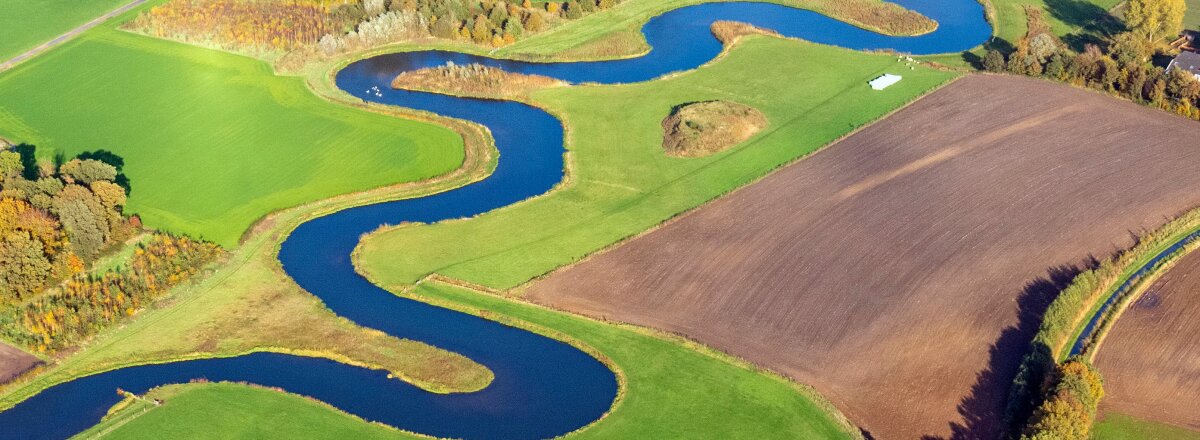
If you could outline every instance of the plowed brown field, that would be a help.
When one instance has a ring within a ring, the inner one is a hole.
[[[1142,418],[1200,430],[1200,252],[1192,252],[1149,288],[1118,320],[1097,352],[1096,363],[1105,379],[1106,396],[1102,403],[1102,409]]]
[[[18,375],[39,364],[39,359],[13,347],[0,342],[0,384],[7,382]]]
[[[1017,362],[1051,294],[1093,255],[1103,257],[1131,244],[1131,231],[1156,227],[1168,217],[1200,203],[1200,124],[1102,95],[1038,80],[1009,76],[970,76],[942,89],[890,117],[814,155],[654,231],[536,283],[525,292],[531,300],[574,311],[678,332],[808,383],[828,397],[854,421],[880,439],[909,439],[923,437],[996,438],[1005,394]]]

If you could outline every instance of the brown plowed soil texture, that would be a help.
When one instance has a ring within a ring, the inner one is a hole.
[[[912,439],[922,436],[996,439],[1004,397],[1018,361],[1051,295],[1093,256],[1103,258],[1131,244],[1131,232],[1160,226],[1166,219],[1200,203],[1200,123],[1091,92],[1029,78],[981,75],[964,78],[825,150],[643,236],[547,277],[525,291],[531,300],[574,311],[674,331],[810,384],[878,439]]]
[[[39,359],[20,350],[0,342],[0,384],[5,383],[24,372],[41,363]]]
[[[1175,425],[1200,430],[1200,252],[1192,252],[1154,284],[1121,315],[1097,352],[1096,363],[1105,380],[1106,395],[1102,402],[1102,410]]]

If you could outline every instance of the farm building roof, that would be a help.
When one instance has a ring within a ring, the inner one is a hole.
[[[900,81],[902,77],[898,75],[890,74],[884,74],[868,82],[874,90],[882,90]]]
[[[1181,69],[1194,75],[1200,76],[1200,54],[1192,52],[1181,52],[1170,64],[1168,67],[1168,71],[1175,69]]]

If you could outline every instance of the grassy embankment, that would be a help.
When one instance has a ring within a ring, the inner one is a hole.
[[[636,328],[594,321],[441,284],[427,283],[410,292],[419,299],[459,307],[493,316],[513,317],[567,335],[602,352],[625,373],[625,395],[608,418],[572,436],[576,438],[801,438],[822,439],[855,438],[858,434],[845,422],[830,416],[832,408],[812,392],[776,376],[758,372],[753,368],[718,354]],[[297,417],[305,417],[305,436],[332,438],[336,436],[404,438],[411,435],[370,425],[297,396],[236,387],[213,385],[189,385],[185,395],[167,398],[166,404],[143,413],[141,407],[130,408],[97,427],[96,431],[111,431],[107,438],[192,438],[198,435],[225,438],[257,438],[257,433],[289,432]]]
[[[0,76],[0,137],[37,145],[44,155],[56,150],[69,156],[94,149],[110,149],[125,159],[125,172],[134,184],[126,212],[140,215],[149,227],[205,238],[231,248],[251,224],[268,213],[307,202],[402,182],[418,181],[450,172],[463,164],[463,141],[451,130],[437,125],[364,112],[315,97],[301,78],[275,76],[269,66],[257,60],[114,30],[111,22]]]
[[[61,34],[132,1],[126,0],[0,0],[0,38],[0,61],[7,60],[54,38]]]
[[[866,54],[801,42],[751,36],[724,58],[699,70],[648,83],[616,86],[595,86],[545,90],[534,94],[534,101],[561,115],[569,127],[569,183],[552,194],[469,220],[402,227],[374,235],[360,246],[362,270],[388,286],[409,285],[432,273],[498,289],[511,288],[642,231],[762,176],[784,163],[809,153],[884,114],[955,75],[928,69],[909,70],[890,56]],[[771,127],[745,144],[705,158],[685,159],[669,157],[662,152],[662,121],[676,104],[708,100],[728,100],[760,109],[769,119]],[[882,73],[903,68],[905,80],[881,93],[865,87],[866,81]],[[774,66],[748,76],[745,66]],[[771,63],[778,59],[805,60],[788,66]],[[621,133],[622,142],[607,141],[613,133]],[[480,237],[468,243],[456,238],[464,236]]]

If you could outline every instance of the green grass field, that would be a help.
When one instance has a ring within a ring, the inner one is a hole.
[[[1119,414],[1109,414],[1098,420],[1093,429],[1093,440],[1142,440],[1146,439],[1165,440],[1200,440],[1200,432],[1177,427],[1139,419]]]
[[[1046,12],[1045,16],[1049,21],[1054,33],[1061,36],[1077,32],[1089,25],[1119,4],[1119,0],[990,0],[996,9],[997,19],[994,25],[994,34],[1012,44],[1024,36],[1027,31],[1027,17],[1023,6],[1030,5],[1040,7]]]
[[[634,55],[648,49],[641,31],[641,26],[650,18],[674,9],[707,2],[737,0],[655,0],[651,1],[625,1],[610,9],[598,12],[566,25],[555,28],[496,51],[497,56],[538,58],[545,57],[560,59],[565,55],[569,58],[608,58]],[[905,9],[885,1],[879,0],[850,0],[837,4],[828,0],[758,0],[815,11],[847,21],[864,28],[887,31],[899,35],[919,34],[934,29],[931,21],[914,12],[910,18],[911,22],[901,24],[889,23],[882,18]],[[857,15],[858,20],[854,20],[844,13],[850,11],[874,11]],[[550,0],[542,0],[534,3],[545,3]]]
[[[0,61],[4,61],[54,38],[61,34],[132,1],[133,0],[0,0]]]
[[[396,183],[425,179],[457,169],[463,161],[463,143],[454,131],[440,126],[376,114],[328,102],[312,93],[301,78],[275,76],[268,64],[253,59],[104,28],[99,28],[74,41],[0,75],[0,136],[37,145],[46,154],[56,150],[69,155],[97,149],[108,149],[123,157],[133,186],[126,211],[140,215],[147,226],[202,237],[227,246],[234,245],[249,225],[269,212],[315,200]]]
[[[284,439],[311,438],[313,433],[321,433],[323,438],[370,439],[417,438],[383,426],[370,424],[317,402],[297,396],[262,388],[223,383],[171,386],[153,393],[167,403],[158,407],[141,402],[135,402],[103,423],[78,435],[79,439],[107,438],[116,439],[190,439],[198,438],[249,439],[278,438]]]
[[[1186,0],[1185,2],[1187,9],[1184,21],[1184,25],[1185,29],[1196,30],[1200,30],[1200,0]]]
[[[848,426],[831,417],[826,407],[813,394],[777,377],[760,373],[716,355],[707,354],[635,329],[605,324],[444,285],[423,285],[414,293],[438,301],[448,301],[476,310],[486,310],[559,331],[604,353],[626,374],[627,394],[611,415],[572,438],[789,438],[822,439],[854,438]],[[291,438],[307,437],[334,438],[408,437],[401,433],[369,425],[323,406],[292,395],[228,385],[202,385],[168,400],[166,404],[135,418],[116,417],[91,432],[112,430],[105,438]]]
[[[534,100],[562,114],[570,128],[571,184],[546,196],[465,221],[407,226],[371,237],[361,246],[361,268],[387,285],[409,285],[427,274],[436,273],[496,288],[510,288],[637,233],[749,182],[798,157],[803,156],[898,107],[953,77],[953,73],[921,68],[910,70],[891,56],[866,54],[801,42],[753,36],[717,63],[669,79],[634,85],[573,87],[536,93]],[[663,154],[661,121],[676,104],[715,99],[734,101],[757,108],[769,117],[771,127],[744,145],[710,157],[690,159],[672,158]],[[872,91],[865,82],[886,71],[905,75],[900,83],[882,92]],[[772,65],[749,74],[744,66]],[[772,62],[779,59],[798,60],[787,65]],[[610,142],[614,133],[620,133],[622,142]]]

